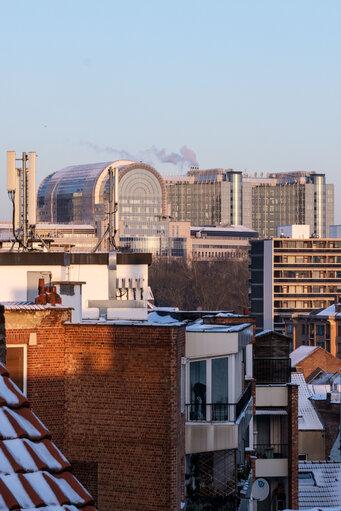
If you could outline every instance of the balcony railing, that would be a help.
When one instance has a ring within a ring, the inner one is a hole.
[[[279,459],[288,458],[288,444],[257,444],[254,448],[255,452],[255,457],[263,459]]]
[[[249,384],[244,392],[236,405],[236,420],[238,419],[241,413],[251,398],[251,383],[249,383]]]
[[[273,358],[269,359],[255,358],[253,361],[253,375],[256,380],[257,384],[282,383],[286,383],[290,382],[290,378],[291,366],[290,358]]]
[[[195,421],[201,422],[212,421],[218,422],[229,421],[233,421],[237,420],[241,413],[248,403],[251,397],[251,385],[250,383],[237,403],[193,403],[185,405],[185,413],[186,421],[192,422]]]

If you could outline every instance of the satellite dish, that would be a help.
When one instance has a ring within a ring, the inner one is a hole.
[[[257,479],[256,479],[252,486],[252,495],[253,499],[260,501],[262,501],[266,499],[269,493],[269,486],[268,482],[264,479],[263,478],[259,478]]]

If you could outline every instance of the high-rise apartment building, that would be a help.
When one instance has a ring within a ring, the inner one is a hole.
[[[335,295],[341,293],[341,240],[326,238],[313,238],[280,237],[272,239],[260,240],[251,242],[251,313],[255,318],[258,331],[265,329],[275,330],[284,332],[285,326],[285,319],[291,317],[293,313],[309,313],[313,310],[327,307],[334,303]]]
[[[167,194],[172,216],[175,220],[183,220],[190,221],[192,225],[202,225],[223,224],[244,225],[257,231],[261,237],[267,238],[276,236],[278,226],[292,224],[308,224],[311,232],[323,238],[329,235],[329,225],[333,224],[334,214],[334,188],[332,184],[326,184],[325,175],[320,173],[308,172],[271,173],[266,175],[254,176],[232,170],[217,169],[205,170],[191,169],[186,176],[166,177]]]

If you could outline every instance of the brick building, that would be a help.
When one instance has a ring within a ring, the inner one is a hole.
[[[32,304],[7,304],[5,310],[7,351],[20,350],[22,356],[9,358],[16,367],[16,373],[25,388],[33,409],[52,432],[57,445],[71,460],[75,473],[96,498],[101,511],[116,509],[157,509],[162,510],[179,509],[183,494],[184,468],[184,434],[185,422],[180,405],[180,389],[181,361],[185,348],[185,330],[183,325],[168,325],[132,324],[119,325],[111,323],[71,324],[71,309],[61,306],[44,306]]]
[[[340,360],[321,347],[317,346],[309,346],[301,345],[290,354],[291,362],[292,367],[296,369],[297,372],[302,372],[305,378],[308,383],[320,372],[334,373],[339,372],[341,365]]]
[[[6,368],[3,364],[5,360],[5,337],[1,334],[0,374],[0,508],[13,510],[32,509],[79,509],[85,511],[96,511],[93,498],[77,480],[71,472],[71,467],[68,461],[52,442],[50,432],[37,416],[32,411],[26,397],[12,381]],[[3,334],[3,307],[0,307],[2,320],[1,329]],[[50,412],[53,412],[53,403],[50,403]]]
[[[341,358],[341,306],[339,294],[337,295],[335,303],[324,309],[317,309],[311,312],[307,315],[296,313],[291,316],[286,322],[285,328],[287,333],[292,336],[294,348],[302,346],[320,346],[339,359]]]

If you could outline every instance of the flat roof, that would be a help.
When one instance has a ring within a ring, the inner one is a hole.
[[[109,265],[109,252],[19,252],[0,252],[0,266],[60,266],[66,266],[74,264],[89,265]],[[117,264],[137,265],[144,264],[150,265],[152,261],[152,253],[145,253],[117,252]]]

